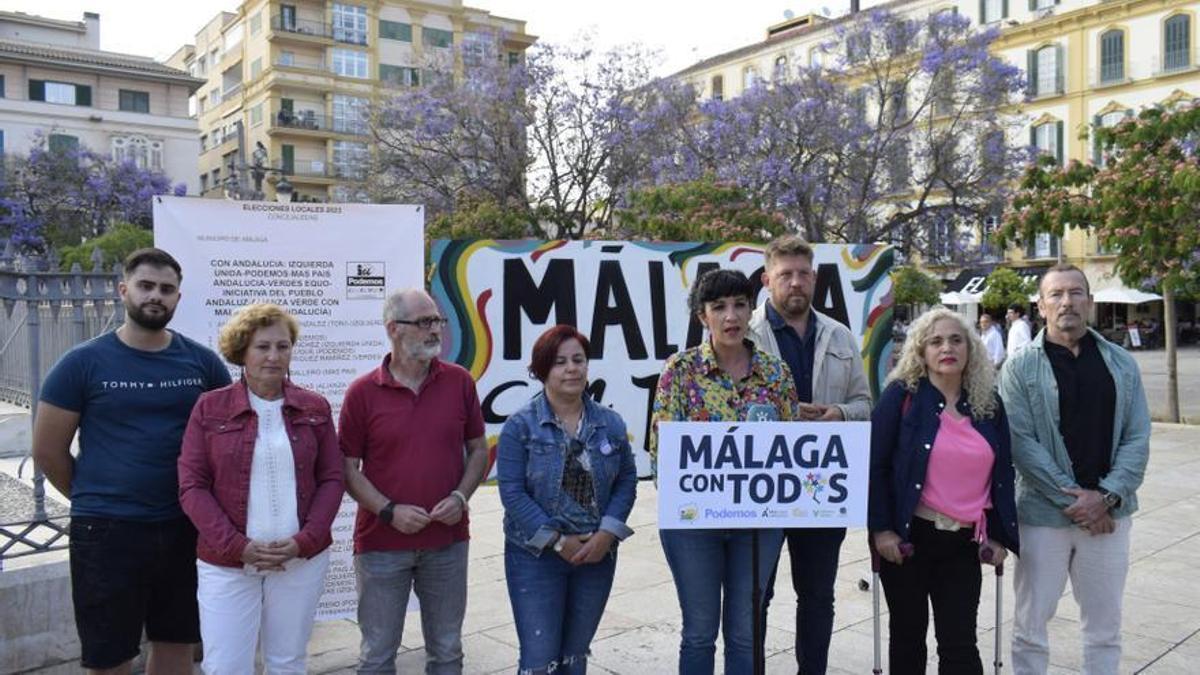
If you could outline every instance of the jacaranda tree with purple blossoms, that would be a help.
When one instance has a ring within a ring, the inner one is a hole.
[[[423,203],[434,218],[463,208],[476,209],[486,202],[525,219],[529,236],[575,239],[610,224],[614,209],[642,167],[634,161],[644,154],[628,152],[628,143],[653,135],[645,127],[668,113],[674,126],[683,122],[690,110],[685,106],[656,111],[646,103],[652,99],[651,55],[635,45],[598,52],[586,38],[570,46],[539,44],[529,50],[520,64],[492,58],[464,65],[461,75],[401,90],[372,113],[372,130],[378,142],[378,168],[373,177],[375,194],[383,200]]]
[[[1001,245],[1025,241],[1041,232],[1062,236],[1066,227],[1093,229],[1105,247],[1117,251],[1116,272],[1126,285],[1161,290],[1164,306],[1164,331],[1168,378],[1168,421],[1179,422],[1175,298],[1200,286],[1200,158],[1200,107],[1183,103],[1170,110],[1151,108],[1112,127],[1093,129],[1105,160],[1103,168],[1074,161],[1062,168],[1051,158],[1044,158],[1027,168],[997,238]]]
[[[83,147],[50,149],[46,137],[39,133],[27,157],[9,157],[0,196],[0,234],[20,251],[27,253],[43,253],[49,249],[73,246],[102,235],[115,223],[127,223],[148,229],[152,223],[152,197],[163,194],[186,195],[186,184],[172,185],[170,179],[161,173],[140,168],[131,161],[118,162]]]
[[[836,28],[836,39],[823,46],[823,65],[795,67],[728,100],[707,100],[696,104],[692,124],[666,128],[670,137],[640,138],[631,147],[646,150],[640,163],[646,170],[638,180],[654,184],[694,180],[706,174],[737,183],[764,207],[786,215],[791,226],[812,241],[856,242],[893,241],[906,252],[919,251],[928,260],[970,258],[967,242],[984,217],[998,213],[1008,184],[1018,175],[1026,154],[1008,149],[1004,133],[1017,121],[1004,112],[1023,86],[1020,70],[988,52],[997,30],[975,31],[966,18],[946,11],[918,20],[880,9],[859,14]],[[662,134],[660,125],[649,124],[654,134]]]

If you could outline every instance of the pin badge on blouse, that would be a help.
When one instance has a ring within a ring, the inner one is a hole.
[[[600,449],[601,454],[606,456],[611,454],[613,450],[611,445],[606,438],[600,446],[599,451]]]

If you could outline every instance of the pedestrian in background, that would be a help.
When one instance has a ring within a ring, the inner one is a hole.
[[[198,530],[198,597],[204,652],[203,670],[210,675],[235,675],[254,672],[256,649],[260,641],[265,672],[305,674],[307,646],[328,567],[332,525],[344,493],[342,458],[328,402],[318,393],[295,385],[288,377],[291,357],[300,330],[295,318],[275,304],[253,304],[240,309],[219,331],[219,349],[228,362],[243,367],[240,381],[201,396],[190,416],[178,464],[180,503]]]
[[[617,413],[594,402],[587,393],[589,340],[571,326],[557,325],[544,332],[533,345],[529,373],[544,384],[544,390],[506,420],[497,450],[497,475],[504,514],[506,580],[520,645],[520,672],[580,675],[586,672],[590,644],[599,624],[614,580],[618,543],[634,533],[626,523],[636,497],[637,471],[625,424]]]
[[[983,674],[977,645],[976,622],[982,579],[981,558],[999,566],[1009,550],[1017,553],[1018,543],[1009,432],[1003,405],[994,390],[995,372],[980,341],[962,315],[937,307],[913,321],[901,355],[872,414],[869,527],[874,548],[882,558],[880,576],[889,609],[889,672],[898,675],[925,673],[927,660],[926,639],[930,603],[933,609],[939,672],[945,675]],[[906,558],[900,550],[904,542],[913,545],[912,555]]]

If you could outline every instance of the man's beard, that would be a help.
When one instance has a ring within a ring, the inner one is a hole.
[[[409,358],[420,361],[429,361],[436,357],[440,354],[442,345],[440,339],[434,344],[427,344],[423,341],[407,343],[403,345],[404,351]]]
[[[126,311],[128,320],[147,330],[155,331],[160,330],[166,327],[173,317],[174,310],[168,308],[164,305],[160,304],[156,305],[163,311],[155,315],[149,315],[143,310],[149,303],[132,306],[126,302]]]
[[[776,310],[787,318],[797,318],[807,313],[811,308],[811,299],[800,294],[796,294],[786,296],[780,306],[775,307]]]

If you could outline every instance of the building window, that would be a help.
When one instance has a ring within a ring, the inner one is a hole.
[[[1031,0],[1031,10],[1047,10],[1052,8],[1056,4],[1058,4],[1059,0]]]
[[[1132,110],[1120,110],[1093,117],[1093,127],[1100,128],[1114,127],[1122,121],[1133,114]],[[1102,168],[1106,166],[1107,160],[1098,139],[1093,133],[1093,163],[1098,167]]]
[[[208,191],[208,174],[206,173],[199,176],[200,194],[202,195]]]
[[[402,41],[412,43],[412,28],[411,24],[383,20],[379,20],[379,34],[380,38]]]
[[[711,80],[712,99],[720,101],[723,100],[723,76],[719,75],[714,75]]]
[[[379,69],[379,79],[385,84],[395,86],[412,87],[419,86],[419,77],[417,68],[397,66],[386,64],[380,64]]]
[[[1118,29],[1114,29],[1101,34],[1101,83],[1109,83],[1124,80],[1124,32]]]
[[[980,0],[980,7],[981,23],[986,24],[991,24],[1008,17],[1008,0]]]
[[[422,27],[422,42],[425,46],[441,48],[450,48],[453,43],[453,33],[450,31],[426,27]]]
[[[261,32],[262,24],[262,14],[261,12],[251,17],[250,22],[250,34],[254,36]]]
[[[860,28],[859,32],[852,32],[846,36],[846,48],[847,62],[850,64],[856,64],[867,58],[870,46],[870,34],[863,32]]]
[[[294,5],[280,4],[280,29],[286,31],[296,31],[297,27],[296,14],[296,9]]]
[[[146,113],[150,113],[149,96],[148,92],[119,89],[119,110],[133,112]]]
[[[334,2],[332,10],[332,16],[333,36],[335,40],[354,44],[367,45],[367,14],[365,6],[339,4]]]
[[[343,76],[365,79],[369,77],[368,70],[368,58],[365,52],[349,49],[332,49],[332,66],[335,74]]]
[[[1190,65],[1190,17],[1186,15],[1176,15],[1168,19],[1164,24],[1164,49],[1163,58],[1164,70],[1170,71],[1186,68]]]
[[[757,69],[753,66],[747,66],[743,69],[742,76],[742,87],[743,91],[748,91],[758,84],[759,80]]]
[[[5,76],[2,74],[0,74],[0,98],[6,98],[5,87]]]
[[[126,137],[116,136],[111,139],[113,161],[118,163],[131,162],[139,168],[157,171],[161,171],[163,167],[163,153],[164,143],[160,141],[152,141],[143,136],[134,135]]]
[[[284,174],[294,175],[295,165],[295,146],[288,144],[281,145],[281,163],[280,168]]]
[[[1033,127],[1031,132],[1033,144],[1039,152],[1052,155],[1061,165],[1063,161],[1063,124],[1060,120],[1056,122],[1047,122]]]
[[[520,64],[521,56],[520,52],[511,51],[507,53],[508,65],[510,67],[514,67]]]
[[[337,176],[354,179],[361,179],[365,177],[369,156],[368,146],[364,143],[347,141],[334,141],[333,146],[333,166]]]
[[[294,65],[295,56],[293,52],[285,50],[280,52],[278,59],[278,65],[283,66],[290,66]]]
[[[63,134],[50,134],[48,140],[48,148],[51,153],[73,153],[78,151],[79,147],[79,139],[74,136]]]
[[[262,61],[261,57],[251,62],[250,69],[250,79],[253,80],[257,78],[261,75],[262,71]]]
[[[29,99],[35,101],[43,101],[49,103],[83,106],[91,106],[91,86],[40,80],[29,80]]]
[[[1041,96],[1064,93],[1064,83],[1062,55],[1062,48],[1058,45],[1048,45],[1037,50],[1028,52],[1028,82],[1031,96]]]
[[[1034,236],[1028,243],[1026,250],[1026,257],[1033,258],[1049,258],[1058,256],[1058,246],[1059,242],[1058,238],[1048,233],[1042,233]]]
[[[261,125],[263,121],[263,114],[262,105],[261,103],[250,109],[250,123],[252,127]]]
[[[491,35],[480,33],[465,33],[462,48],[462,56],[464,65],[468,67],[477,67],[494,58],[495,50],[495,40]]]
[[[332,101],[333,115],[333,129],[338,132],[356,134],[366,134],[368,125],[367,116],[369,101],[365,98],[339,94],[335,94]]]
[[[785,82],[788,76],[788,59],[786,55],[780,55],[776,57],[773,65],[772,78],[773,82],[778,83]]]

